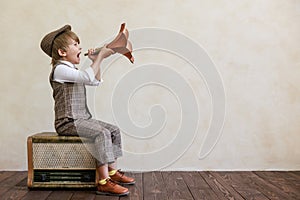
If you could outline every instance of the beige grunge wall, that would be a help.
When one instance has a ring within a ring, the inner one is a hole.
[[[159,30],[166,30],[185,36],[203,48],[213,62],[222,80],[226,98],[226,115],[222,132],[215,146],[207,156],[199,158],[200,149],[204,147],[206,134],[210,126],[213,108],[211,95],[206,85],[205,77],[197,74],[191,64],[175,54],[157,49],[141,49],[134,52],[136,62],[132,65],[124,58],[114,55],[112,63],[103,63],[103,84],[97,89],[89,89],[89,104],[94,115],[99,119],[115,123],[117,113],[113,113],[112,106],[113,90],[123,77],[134,70],[156,66],[177,72],[192,89],[198,107],[197,114],[198,124],[195,134],[187,131],[183,134],[193,139],[176,145],[169,153],[158,154],[157,159],[147,160],[143,156],[154,152],[159,153],[162,149],[171,145],[176,138],[185,113],[181,111],[180,100],[168,87],[155,83],[142,86],[135,91],[125,91],[118,97],[126,96],[128,92],[133,94],[128,101],[128,112],[133,123],[140,130],[159,119],[166,120],[156,135],[146,135],[141,131],[142,138],[136,133],[123,133],[123,145],[126,152],[119,164],[121,168],[129,170],[148,170],[155,169],[178,170],[266,170],[270,169],[289,170],[300,170],[299,134],[300,130],[300,51],[299,47],[300,35],[300,3],[296,0],[269,0],[263,1],[243,0],[226,1],[216,0],[209,1],[199,0],[169,0],[157,2],[132,0],[102,1],[87,0],[83,1],[47,1],[23,0],[17,2],[2,0],[0,16],[1,30],[0,35],[1,75],[0,82],[1,98],[0,170],[27,170],[26,139],[29,135],[43,131],[53,131],[53,102],[48,77],[50,70],[50,59],[39,49],[39,43],[44,34],[65,24],[71,24],[74,30],[80,37],[83,51],[101,44],[113,36],[117,31],[121,22],[126,22],[134,45],[150,39],[151,35],[145,33],[145,38],[134,38],[134,31],[149,27],[155,27]],[[164,78],[163,74],[156,74],[152,71],[147,78]],[[90,64],[82,55],[82,64]],[[178,152],[182,144],[185,148],[183,152]],[[184,82],[179,82],[174,87],[181,86]],[[162,106],[157,109],[156,105]],[[169,159],[168,163],[163,162]]]

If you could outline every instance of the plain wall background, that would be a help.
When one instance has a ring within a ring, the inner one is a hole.
[[[2,62],[0,83],[1,101],[0,170],[27,170],[26,140],[29,135],[43,131],[53,131],[53,103],[51,90],[48,80],[50,69],[50,60],[39,48],[40,39],[47,33],[68,23],[80,37],[84,51],[111,37],[118,29],[120,22],[126,22],[129,30],[147,27],[155,27],[177,31],[192,39],[203,47],[214,62],[223,80],[226,93],[226,117],[222,135],[212,152],[206,158],[199,160],[198,156],[203,140],[203,133],[207,128],[210,112],[210,101],[205,89],[201,88],[202,81],[195,77],[192,71],[183,72],[200,92],[196,94],[202,109],[199,131],[192,144],[182,157],[164,169],[171,170],[266,170],[270,169],[287,170],[300,170],[300,150],[299,146],[300,120],[300,50],[299,46],[300,36],[300,2],[296,0],[272,0],[260,1],[256,0],[230,1],[214,0],[210,1],[198,0],[169,0],[156,2],[132,0],[100,1],[89,0],[49,1],[22,0],[17,2],[13,1],[1,1],[0,20],[1,24],[0,41],[1,46],[0,53]],[[96,90],[97,107],[94,111],[99,119],[113,122],[108,100],[103,97],[111,93],[110,80],[118,79],[129,69],[137,67],[139,63],[132,66],[125,59],[119,60],[125,68],[113,68],[104,75],[103,87]],[[167,114],[171,120],[169,125],[165,127],[163,134],[159,140],[145,141],[136,141],[124,136],[124,148],[131,151],[147,152],[153,150],[168,142],[168,137],[174,137],[174,125],[178,123],[176,115],[178,108],[168,107]],[[139,113],[151,103],[177,103],[169,100],[170,95],[152,91],[156,88],[147,88],[154,100],[150,101],[146,93],[140,93],[136,100],[140,110],[131,105],[132,112],[137,116],[134,120],[142,122],[147,113]],[[136,162],[136,169],[143,170],[143,164],[130,156],[120,159],[120,166],[124,169],[133,169],[127,161]],[[149,57],[143,56],[143,52],[137,52],[136,56],[140,63],[152,62]],[[178,62],[170,57],[167,64],[179,69]],[[164,59],[163,55],[155,52],[151,55],[157,60]]]

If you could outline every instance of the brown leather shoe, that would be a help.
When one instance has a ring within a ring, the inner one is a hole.
[[[133,178],[125,176],[124,174],[125,173],[119,170],[117,170],[117,172],[112,176],[109,177],[115,182],[121,185],[133,185],[135,184],[135,180]]]
[[[129,193],[128,189],[117,184],[109,178],[107,179],[106,180],[106,184],[103,185],[99,184],[98,183],[96,194],[102,195],[117,196],[127,196]]]

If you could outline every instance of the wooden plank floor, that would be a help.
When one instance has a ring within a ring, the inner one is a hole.
[[[252,172],[157,172],[135,173],[127,173],[136,179],[136,186],[129,186],[130,191],[130,195],[126,197],[113,197],[96,195],[95,191],[89,190],[28,190],[26,185],[27,181],[27,172],[0,171],[0,200],[67,200],[160,200],[201,200],[199,199],[216,200],[250,199],[269,200],[300,200],[300,172],[280,172],[274,171],[264,172],[266,171]]]

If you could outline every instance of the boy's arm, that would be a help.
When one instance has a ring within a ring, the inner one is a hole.
[[[88,54],[90,59],[91,59],[93,63],[92,62],[91,68],[93,69],[95,76],[96,79],[100,81],[101,79],[101,69],[100,67],[102,62],[104,58],[106,58],[115,53],[112,49],[107,48],[106,45],[105,45],[98,54],[94,55],[93,54],[95,50],[93,49],[88,50]]]

